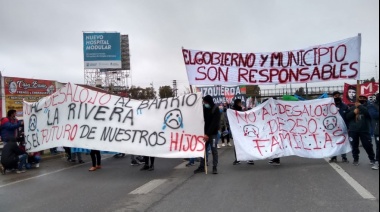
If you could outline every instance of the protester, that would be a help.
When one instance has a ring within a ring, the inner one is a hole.
[[[2,142],[3,142],[5,146],[10,140],[15,139],[18,137],[18,129],[23,125],[23,121],[18,121],[16,117],[16,110],[9,110],[7,113],[7,117],[3,118],[1,121],[1,134]]]
[[[221,146],[224,147],[226,146],[225,141],[226,139],[227,143],[227,146],[232,146],[232,144],[230,142],[230,134],[229,136],[230,129],[227,114],[227,108],[225,107],[219,107],[221,115],[220,116],[220,129],[221,139],[222,143]]]
[[[154,165],[155,157],[144,156],[144,160],[145,162],[144,166],[139,170],[144,170],[153,171],[154,169]],[[149,163],[149,159],[150,161],[150,166]]]
[[[64,148],[67,159],[67,161],[69,161],[70,163],[72,155],[71,152],[71,148],[69,147],[62,147]]]
[[[3,167],[2,174],[6,174],[6,170],[17,169],[17,173],[22,173],[26,170],[22,168],[26,165],[27,153],[18,147],[15,137],[10,139],[8,139],[8,143],[3,147],[1,159],[1,163]]]
[[[82,160],[82,156],[81,152],[74,152],[72,148],[71,150],[71,158],[70,162],[75,163],[76,161],[76,156],[78,159],[78,163],[83,164],[81,163],[86,163]]]
[[[241,99],[236,99],[234,100],[234,104],[232,108],[232,109],[238,111],[243,111]],[[234,150],[235,159],[233,163],[233,165],[239,165],[241,162],[237,160],[236,151],[236,144]],[[247,164],[254,165],[254,161],[250,160],[246,162],[249,163]]]
[[[203,155],[206,155],[207,147],[209,145],[211,146],[211,150],[213,158],[213,174],[217,174],[218,157],[217,142],[217,136],[220,125],[220,112],[217,105],[216,106],[213,100],[213,99],[210,95],[208,95],[203,98],[203,114],[205,123],[204,127],[204,131],[205,135],[204,134],[205,148],[205,154]],[[200,173],[205,171],[205,162],[206,158],[204,156],[201,160],[199,167],[195,170],[194,171],[195,174]]]
[[[359,100],[355,104],[355,106],[351,107],[349,111],[346,116],[347,120],[349,124],[348,128],[349,130],[349,138],[352,148],[352,152],[354,160],[353,165],[359,165],[359,152],[360,154],[359,145],[359,138],[367,154],[371,164],[374,165],[375,163],[375,156],[370,135],[370,124],[371,118],[368,112],[367,107],[367,97],[363,96],[359,96]]]
[[[368,106],[368,110],[371,117],[374,130],[374,135],[376,147],[376,161],[374,165],[372,167],[373,170],[378,170],[379,168],[379,93],[377,93],[376,96],[376,98],[374,102]]]
[[[41,156],[39,152],[36,152],[32,153],[28,153],[28,158],[27,160],[28,166],[32,167],[39,168],[41,159]]]
[[[139,166],[137,165],[144,164],[145,162],[143,157],[141,160],[141,156],[139,156],[131,155],[131,166]]]
[[[91,149],[90,154],[92,161],[92,167],[88,170],[90,171],[94,171],[98,169],[101,169],[101,158],[100,151],[98,150],[92,150]]]
[[[341,98],[341,94],[339,91],[335,91],[334,93],[333,91],[333,96],[335,104],[338,110],[340,115],[343,119],[346,125],[348,126],[347,119],[346,120],[346,115],[349,111],[349,107],[345,104],[343,102]],[[347,160],[346,154],[342,154],[341,156],[342,158],[342,162],[347,163],[349,163],[348,158]],[[338,157],[334,156],[329,160],[330,163],[335,162],[337,162],[337,158]]]

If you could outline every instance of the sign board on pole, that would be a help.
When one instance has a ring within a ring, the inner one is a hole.
[[[121,68],[122,66],[121,62],[120,33],[99,33],[93,32],[95,33],[83,33],[84,55],[84,69],[104,69]]]

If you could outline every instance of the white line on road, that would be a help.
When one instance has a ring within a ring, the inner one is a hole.
[[[38,178],[52,174],[60,172],[66,170],[71,169],[76,167],[85,165],[90,162],[87,162],[87,163],[75,165],[73,166],[61,169],[51,172],[50,172],[36,176],[20,180],[9,183],[8,184],[0,185],[0,188],[15,184],[23,182],[34,179]],[[111,157],[107,157],[105,158],[100,159],[103,160],[110,158]]]
[[[184,162],[180,164],[173,168],[176,169],[181,169],[188,168],[186,166],[187,162]]]
[[[153,190],[167,181],[166,179],[155,179],[143,185],[129,193],[130,194],[146,194]]]
[[[334,163],[329,163],[329,159],[325,158],[325,159],[335,171],[337,171],[346,182],[354,188],[364,199],[375,200],[376,198],[367,190],[354,179],[341,167],[338,164]]]

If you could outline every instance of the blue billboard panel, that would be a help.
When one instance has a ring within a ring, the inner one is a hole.
[[[84,55],[84,69],[116,69],[121,68],[121,56],[120,37],[120,33],[108,33],[83,33]]]

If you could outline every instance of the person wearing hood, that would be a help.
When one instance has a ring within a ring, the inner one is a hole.
[[[26,171],[23,168],[26,164],[27,155],[26,152],[19,148],[18,144],[17,146],[16,138],[11,138],[8,142],[4,147],[2,151],[1,162],[1,163],[3,167],[2,174],[6,174],[6,170],[16,169],[17,167],[17,173],[22,173]]]
[[[371,117],[374,130],[374,135],[376,147],[376,155],[375,159],[376,161],[374,165],[372,167],[373,170],[378,170],[379,168],[379,93],[377,93],[376,96],[376,98],[374,102],[368,106],[368,110]]]
[[[349,108],[346,104],[344,104],[341,97],[341,93],[339,91],[335,91],[334,93],[333,91],[333,96],[335,105],[337,108],[346,125],[348,126],[347,120],[346,117],[347,112],[348,114]],[[347,160],[346,154],[342,154],[341,156],[342,158],[342,162],[347,163],[349,163],[348,158]],[[337,162],[337,156],[333,156],[329,161],[330,163]]]
[[[371,165],[375,165],[375,156],[373,148],[372,141],[370,134],[370,126],[371,118],[369,113],[367,109],[367,102],[368,100],[366,96],[361,95],[355,105],[351,107],[349,111],[346,115],[347,121],[348,122],[349,140],[352,147],[352,152],[354,160],[353,165],[359,165],[359,152],[360,154],[359,145],[359,138],[368,156]]]
[[[214,103],[213,98],[209,95],[208,95],[203,98],[203,113],[205,125],[204,126],[204,135],[205,147],[205,151],[207,151],[207,146],[210,145],[211,147],[212,154],[213,158],[213,174],[217,174],[218,157],[217,146],[217,137],[220,125],[220,114],[219,107]],[[200,173],[205,171],[205,158],[204,156],[201,160],[199,167],[195,170],[194,171],[195,174]]]

